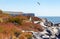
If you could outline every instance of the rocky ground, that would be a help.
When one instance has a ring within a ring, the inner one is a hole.
[[[46,19],[41,19],[43,20],[42,23],[40,21],[40,25],[43,26],[44,29],[43,32],[33,32],[33,35],[34,39],[60,39],[60,23],[54,24]]]

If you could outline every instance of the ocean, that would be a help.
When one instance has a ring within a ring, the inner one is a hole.
[[[39,18],[47,18],[49,22],[50,21],[53,23],[60,23],[60,17],[49,17],[39,16]]]

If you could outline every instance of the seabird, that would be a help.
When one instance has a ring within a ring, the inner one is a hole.
[[[37,2],[38,5],[41,5],[39,4],[41,3]]]

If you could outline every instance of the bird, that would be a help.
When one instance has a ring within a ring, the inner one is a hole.
[[[38,5],[41,5],[39,4],[41,3],[37,2]]]

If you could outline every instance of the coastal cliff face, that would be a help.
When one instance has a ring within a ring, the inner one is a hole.
[[[40,22],[40,18],[36,17],[35,18],[33,14],[32,17],[30,13],[30,15],[25,14],[27,15],[24,15],[20,14],[15,16],[11,16],[11,15],[6,13],[5,11],[5,13],[2,11],[0,11],[0,39],[34,39],[32,38],[33,36],[32,32],[42,32],[43,31],[43,27],[39,24],[34,23],[34,21],[39,20]],[[30,18],[31,18],[31,19],[30,20]]]

